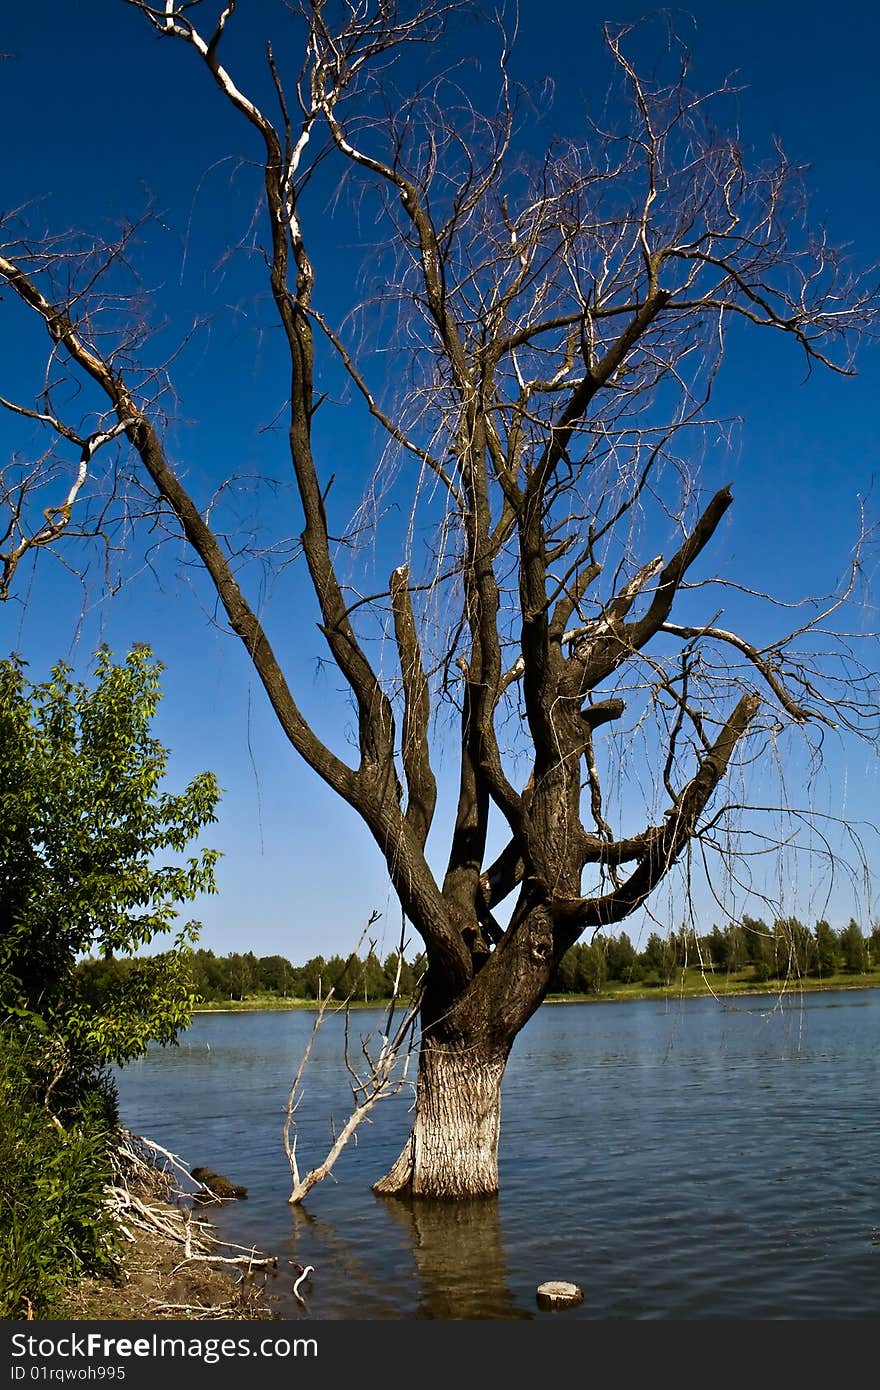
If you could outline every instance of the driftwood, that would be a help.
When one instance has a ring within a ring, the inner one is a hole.
[[[236,1316],[238,1305],[232,1301],[226,1304],[211,1306],[199,1304],[173,1303],[158,1303],[154,1305],[153,1311],[156,1315],[166,1317],[185,1317],[191,1320],[227,1320]]]
[[[114,1157],[114,1182],[107,1188],[106,1202],[114,1213],[120,1230],[130,1243],[137,1239],[135,1232],[140,1231],[181,1247],[181,1259],[172,1272],[176,1273],[189,1264],[202,1263],[238,1272],[240,1283],[259,1271],[267,1272],[278,1268],[278,1256],[216,1237],[209,1221],[197,1219],[190,1208],[180,1203],[199,1194],[184,1190],[180,1180],[198,1181],[179,1157],[151,1141],[120,1129],[118,1147]],[[190,1318],[221,1319],[234,1316],[239,1305],[234,1298],[220,1305],[156,1303],[152,1309],[157,1316],[185,1316]],[[296,1277],[293,1294],[304,1305],[298,1286],[315,1270],[313,1266],[301,1266],[291,1261]]]
[[[305,1300],[300,1293],[299,1289],[302,1284],[314,1270],[313,1265],[306,1265],[295,1281],[292,1290],[293,1294],[303,1307],[307,1306]]]
[[[185,1255],[171,1273],[176,1273],[187,1264],[197,1262],[203,1262],[241,1267],[246,1275],[257,1269],[272,1269],[277,1268],[278,1262],[277,1256],[257,1256],[255,1247],[253,1252],[247,1255],[228,1256],[222,1257],[214,1253]]]

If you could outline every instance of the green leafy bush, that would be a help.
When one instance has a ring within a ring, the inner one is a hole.
[[[0,1317],[51,1316],[66,1285],[80,1275],[111,1269],[119,1242],[117,1227],[106,1204],[106,1187],[112,1177],[111,1154],[115,1131],[112,1097],[101,1078],[92,1078],[64,1108],[64,1124],[46,1107],[46,1095],[53,1099],[54,1055],[50,1045],[35,1056],[36,1037],[31,1029],[0,1029],[0,1187]]]
[[[80,991],[75,967],[78,955],[129,957],[175,927],[180,903],[216,890],[214,872],[218,853],[208,849],[184,858],[187,845],[214,819],[219,790],[212,773],[200,773],[180,794],[163,790],[169,753],[150,731],[160,698],[161,665],[146,646],[138,646],[118,665],[106,648],[97,654],[95,688],[71,680],[69,667],[57,664],[46,683],[30,683],[19,660],[0,661],[0,1010],[37,1016],[76,1054],[90,1053],[98,1064],[123,1063],[143,1054],[149,1040],[171,1041],[190,1020],[194,995],[180,964],[196,934],[194,923],[177,933],[173,951],[158,965],[142,961],[128,991],[109,997],[103,1010]]]
[[[17,657],[0,662],[0,1210],[0,1314],[44,1316],[68,1281],[113,1259],[115,1226],[105,1200],[116,1128],[115,1093],[106,1068],[142,1056],[152,1040],[169,1044],[190,1021],[195,997],[188,961],[198,925],[193,922],[176,933],[173,949],[139,960],[136,952],[175,928],[179,904],[215,890],[216,850],[185,857],[187,847],[214,815],[219,792],[214,776],[202,772],[180,794],[163,790],[169,752],[150,733],[160,697],[160,665],[147,647],[135,647],[119,665],[105,648],[97,655],[95,688],[72,680],[69,666],[58,664],[47,682],[33,684]],[[78,958],[91,953],[127,966],[110,981],[77,969]]]

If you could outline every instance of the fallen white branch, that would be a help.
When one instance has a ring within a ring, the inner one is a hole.
[[[244,1268],[245,1272],[249,1274],[253,1269],[270,1268],[277,1268],[278,1262],[277,1257],[273,1256],[259,1257],[254,1249],[253,1253],[249,1255],[227,1256],[223,1257],[212,1253],[186,1255],[174,1268],[172,1273],[176,1273],[189,1263],[200,1262],[214,1264],[230,1265]]]

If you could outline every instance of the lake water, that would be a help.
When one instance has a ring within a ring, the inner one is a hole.
[[[210,1208],[220,1235],[279,1255],[279,1273],[271,1283],[280,1316],[292,1319],[865,1319],[880,1313],[880,989],[761,997],[543,1006],[514,1045],[503,1088],[499,1197],[466,1203],[405,1202],[375,1197],[369,1185],[389,1167],[408,1133],[407,1096],[382,1101],[302,1209],[286,1204],[291,1182],[280,1136],[288,1087],[315,1017],[307,1011],[199,1015],[176,1048],[155,1050],[119,1075],[122,1123],[173,1151],[190,1166],[206,1165],[249,1187],[250,1199]],[[303,1172],[326,1157],[333,1122],[344,1123],[350,1099],[342,1057],[342,1020],[327,1018],[308,1068],[299,1115],[299,1160]],[[537,1309],[535,1287],[549,1278],[574,1281],[584,1290],[584,1305],[558,1314]],[[292,1298],[288,1260],[314,1265],[305,1310]],[[382,1023],[378,1010],[352,1015],[353,1041]]]

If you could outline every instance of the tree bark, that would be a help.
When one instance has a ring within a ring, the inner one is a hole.
[[[387,1174],[374,1185],[373,1191],[383,1195],[408,1194],[432,1198],[456,1199],[495,1194],[498,1190],[498,1148],[501,1112],[501,1084],[508,1052],[467,1046],[464,1042],[438,1044],[430,1041],[424,1044],[420,1054],[413,1130],[397,1160]]]

